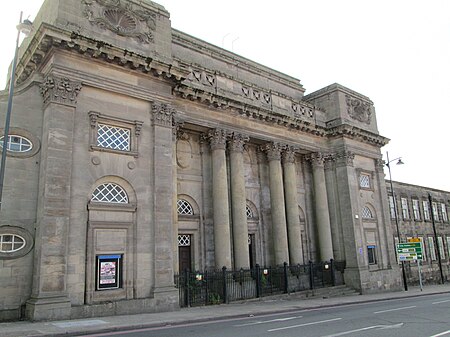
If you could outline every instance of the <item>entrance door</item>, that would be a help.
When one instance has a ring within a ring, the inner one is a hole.
[[[179,236],[178,234],[179,258],[179,269],[180,275],[185,269],[191,270],[192,268],[191,251],[191,235],[187,234],[180,234]]]
[[[248,235],[249,253],[249,260],[250,268],[254,268],[255,266],[256,253],[255,240],[255,236],[254,234],[250,234]]]

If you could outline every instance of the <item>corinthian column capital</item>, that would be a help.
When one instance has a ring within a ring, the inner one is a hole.
[[[75,107],[77,102],[77,97],[82,87],[81,82],[73,81],[68,78],[64,77],[60,77],[49,75],[45,79],[44,83],[42,83],[40,87],[40,91],[43,97],[44,105],[51,103],[56,103],[70,106]]]
[[[295,157],[296,149],[292,146],[287,146],[282,153],[282,162],[285,163],[294,163],[295,161]]]
[[[326,161],[326,156],[324,153],[320,152],[314,152],[316,153],[312,153],[305,158],[309,161],[310,161],[312,166],[315,167],[324,167],[325,159]]]
[[[245,143],[249,141],[249,137],[238,133],[233,133],[229,141],[229,148],[231,152],[238,152],[242,153],[243,152]]]
[[[273,143],[268,143],[261,146],[261,150],[265,152],[266,152],[267,156],[269,162],[273,160],[281,161],[281,153],[285,146],[281,144],[276,142],[271,142]]]
[[[210,143],[211,149],[212,150],[221,149],[225,150],[226,148],[227,134],[228,134],[226,130],[220,129],[212,129],[214,130],[209,130],[207,137]]]
[[[172,123],[173,117],[176,111],[168,104],[157,102],[152,102],[152,108],[153,120],[154,124],[167,127],[172,127]]]

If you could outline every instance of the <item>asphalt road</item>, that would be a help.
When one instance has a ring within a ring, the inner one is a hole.
[[[319,337],[346,336],[353,337],[357,336],[372,337],[429,337],[450,336],[450,294],[432,295],[418,297],[348,305],[335,307],[295,311],[287,313],[224,320],[164,327],[91,335],[90,336],[150,337],[244,337],[278,336],[287,337]]]

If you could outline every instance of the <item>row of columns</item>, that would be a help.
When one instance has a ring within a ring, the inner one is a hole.
[[[248,232],[246,210],[246,198],[243,155],[244,145],[249,138],[237,133],[230,134],[222,129],[213,129],[206,135],[210,143],[212,154],[212,181],[215,260],[216,267],[238,268],[249,268]],[[295,148],[274,142],[266,144],[259,149],[266,153],[269,166],[269,182],[272,218],[272,229],[274,258],[277,265],[281,265],[285,262],[292,264],[299,264],[303,262],[300,221],[299,217],[295,163]],[[323,162],[323,158],[317,155],[310,158],[313,166],[314,192],[316,208],[316,218],[319,237],[319,245],[321,260],[327,260],[333,257],[332,242]],[[228,192],[228,182],[226,154],[227,143],[229,144],[230,162],[230,170],[231,222],[233,226],[233,240],[234,266],[231,256],[230,227],[230,218]]]

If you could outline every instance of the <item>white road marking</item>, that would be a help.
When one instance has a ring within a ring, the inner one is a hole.
[[[357,332],[364,331],[372,329],[380,329],[380,330],[384,329],[399,328],[404,325],[402,324],[404,323],[398,323],[400,324],[390,325],[380,325],[367,327],[343,332],[335,334],[324,336],[322,337],[336,337],[351,334]]]
[[[436,302],[431,303],[433,304],[438,304],[443,303],[450,302],[450,298],[449,300],[444,300]]]
[[[437,337],[446,335],[450,335],[450,330],[448,330],[446,331],[429,337]]]
[[[269,323],[275,322],[279,322],[291,320],[294,319],[301,318],[304,316],[298,316],[294,317],[291,317],[281,318],[265,321],[259,321],[242,324],[238,325],[234,325],[234,327],[241,327],[255,325]]]
[[[392,309],[385,310],[381,311],[377,311],[373,313],[375,314],[383,313],[387,312],[403,310],[414,308],[417,306],[409,306],[407,307],[403,307]]]
[[[313,325],[330,322],[340,320],[343,318],[335,318],[333,319],[325,320],[313,322],[307,323],[292,326],[270,329],[266,331],[271,332],[277,331],[289,329],[306,326]]]

